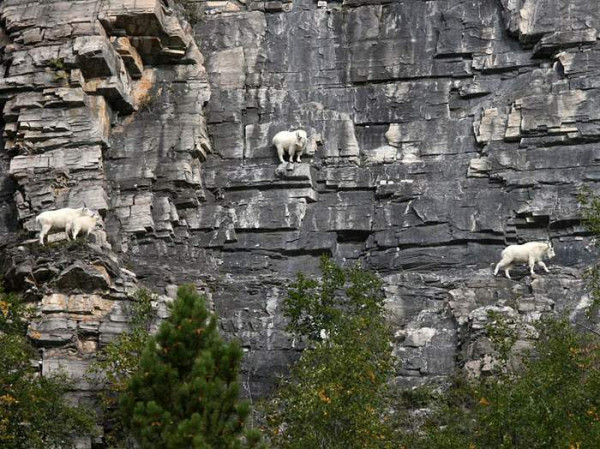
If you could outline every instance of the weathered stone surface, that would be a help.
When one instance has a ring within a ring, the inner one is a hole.
[[[548,0],[544,12],[529,2],[444,0],[435,2],[345,2],[341,8],[303,4],[286,13],[243,12],[219,16],[225,6],[212,5],[215,11],[195,29],[206,59],[212,91],[208,120],[217,158],[210,157],[202,166],[204,186],[211,191],[203,212],[185,215],[196,223],[197,242],[215,259],[204,266],[216,277],[238,272],[262,277],[263,293],[298,266],[303,257],[325,251],[340,259],[359,260],[384,274],[389,294],[389,310],[404,311],[392,320],[406,339],[397,349],[402,361],[399,374],[412,378],[441,375],[470,360],[489,370],[491,354],[465,355],[456,350],[471,341],[470,312],[482,307],[504,307],[502,301],[522,302],[510,306],[518,320],[532,321],[544,314],[580,303],[582,284],[573,285],[571,267],[581,268],[590,261],[574,195],[583,182],[595,188],[597,119],[594,91],[600,65],[595,53],[595,5],[579,0],[577,13],[567,14],[567,1]],[[280,229],[251,212],[253,227],[236,228],[235,242],[224,240],[223,211],[234,209],[236,221],[255,203],[265,210],[299,192],[302,179],[296,185],[276,176],[276,154],[269,141],[276,131],[302,127],[323,138],[311,160],[310,197],[301,222],[286,231],[293,213],[280,217],[270,212]],[[505,244],[551,237],[559,249],[551,277],[570,292],[562,299],[542,294],[516,296],[512,291],[530,283],[527,275],[514,282],[491,278],[491,267]],[[228,276],[213,298],[223,318],[228,316],[230,291],[252,301]],[[195,258],[203,252],[182,241],[187,254]],[[585,26],[578,12],[590,15]],[[448,304],[458,312],[448,314]]]
[[[82,289],[89,291],[108,289],[112,283],[109,275],[103,267],[94,265],[87,265],[78,261],[68,267],[59,274],[56,280],[56,286],[63,291],[76,291]]]
[[[11,249],[5,271],[10,285],[41,304],[41,319],[30,334],[40,346],[56,348],[52,360],[68,361],[65,348],[76,348],[81,361],[128,327],[120,303],[137,280],[119,269],[120,256],[143,282],[172,296],[176,285],[186,282],[211,287],[211,301],[226,335],[240,338],[246,353],[244,372],[246,394],[263,395],[300,350],[284,331],[281,307],[287,282],[299,271],[316,274],[319,254],[328,253],[341,262],[359,262],[383,275],[390,321],[396,330],[397,384],[408,387],[445,376],[461,365],[475,375],[492,369],[496,360],[486,331],[492,310],[506,317],[519,332],[518,352],[531,343],[527,326],[547,314],[568,312],[573,320],[581,320],[590,304],[580,277],[583,268],[594,259],[589,250],[590,238],[581,224],[576,194],[584,184],[599,192],[600,90],[599,7],[593,0],[485,0],[297,2],[208,2],[202,20],[192,28],[179,18],[182,8],[169,0],[51,2],[6,0],[0,7],[5,37],[0,97],[3,103],[3,152],[0,157],[0,236],[17,242],[16,229],[33,232],[33,217],[43,209],[84,204],[102,210],[112,253],[103,245],[106,274],[94,268],[98,259],[68,250],[58,263],[40,248]],[[513,281],[491,275],[505,244],[552,239],[558,256],[549,263],[551,272],[532,279],[524,266],[515,268]],[[279,130],[305,128],[310,141],[301,164],[279,164],[270,140]],[[76,293],[81,276],[93,289]]]

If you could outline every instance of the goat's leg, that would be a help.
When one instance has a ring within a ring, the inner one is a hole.
[[[285,150],[283,146],[284,145],[279,144],[277,145],[276,146],[278,155],[280,162],[281,163],[285,163],[284,157]]]
[[[534,258],[530,257],[528,263],[530,271],[532,277],[535,277],[536,275],[534,271],[535,262]]]
[[[499,270],[504,267],[503,260],[502,260],[496,264],[494,271],[494,276],[497,276]]]
[[[541,267],[548,273],[550,272],[549,270],[543,261],[539,261],[538,264]]]
[[[512,259],[508,259],[505,257],[503,257],[500,262],[496,265],[494,272],[494,276],[496,276],[497,275],[499,270],[508,266],[510,270],[510,265],[512,261]]]
[[[73,240],[76,240],[79,233],[81,229],[76,223],[73,227]]]
[[[41,229],[39,237],[39,241],[41,245],[44,245],[44,237],[47,235],[51,228],[51,225],[45,224],[43,224]]]
[[[68,222],[65,226],[65,232],[68,240],[71,240],[71,234],[73,227],[72,222]]]

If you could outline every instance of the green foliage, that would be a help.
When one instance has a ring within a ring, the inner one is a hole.
[[[52,59],[48,61],[48,66],[55,70],[54,80],[57,81],[64,80],[68,80],[69,76],[66,70],[63,58],[55,58],[57,59]]]
[[[488,313],[488,323],[486,326],[486,332],[496,351],[500,362],[500,366],[506,364],[509,358],[511,350],[518,338],[518,334],[513,322],[504,315],[495,311],[491,310]]]
[[[69,79],[69,75],[67,72],[60,70],[61,71],[57,71],[54,76],[54,80],[58,82],[59,81],[65,81]]]
[[[597,311],[600,306],[600,264],[595,264],[594,266],[588,267],[584,274],[584,278],[592,300],[592,306],[586,311],[589,319]]]
[[[582,220],[585,227],[597,238],[600,236],[600,196],[594,194],[589,187],[585,186],[579,191],[578,198],[581,208]],[[592,298],[592,306],[588,311],[588,316],[591,316],[600,306],[600,264],[596,264],[587,269],[584,276]]]
[[[594,194],[590,188],[585,185],[578,194],[578,200],[581,206],[581,211],[583,222],[587,229],[593,234],[597,236],[600,235],[600,197]]]
[[[79,407],[68,406],[64,398],[68,385],[68,379],[64,376],[41,377],[32,362],[38,355],[26,338],[27,320],[32,312],[20,300],[16,295],[6,294],[0,291],[0,447],[8,449],[32,449],[57,447],[64,448],[73,447],[72,441],[73,435],[84,435],[93,433],[94,427],[93,415],[89,410]]]
[[[48,65],[56,70],[65,70],[64,59],[60,58],[54,58],[56,59],[51,59],[48,61]]]
[[[204,298],[197,294],[193,286],[181,286],[178,291],[178,296],[171,306],[171,316],[162,323],[156,336],[150,337],[143,351],[138,371],[133,375],[120,399],[120,408],[125,422],[143,448],[230,448],[257,447],[260,437],[254,432],[245,432],[245,423],[250,411],[248,403],[239,401],[238,372],[243,353],[237,343],[224,343],[217,331],[217,318],[207,311]]]
[[[484,378],[470,382],[457,378],[446,394],[437,396],[430,405],[434,410],[418,433],[406,436],[404,443],[409,448],[483,448],[487,449],[502,448],[591,448],[600,447],[600,339],[595,335],[578,333],[565,321],[546,321],[541,326],[540,337],[535,346],[534,356],[525,360],[523,373]]]
[[[148,340],[150,327],[155,315],[152,303],[154,296],[149,290],[142,288],[137,290],[132,301],[125,310],[131,321],[131,329],[121,334],[98,352],[96,361],[90,367],[91,374],[101,374],[105,382],[104,389],[101,394],[101,404],[104,412],[106,428],[105,437],[110,447],[129,447],[128,435],[121,423],[116,408],[119,394],[124,392],[131,377],[137,370],[142,352]]]
[[[384,316],[384,303],[380,280],[373,274],[359,267],[341,268],[325,256],[320,263],[322,277],[320,281],[308,279],[300,273],[290,288],[284,304],[284,314],[289,320],[289,330],[306,341],[308,346],[291,372],[289,379],[285,379],[267,407],[271,438],[276,448],[378,448],[393,447],[388,398],[390,393],[387,384],[392,375],[391,335]]]
[[[150,326],[154,318],[154,310],[152,304],[155,296],[148,290],[141,288],[134,294],[134,300],[127,307],[126,311],[131,321],[131,328],[128,332],[124,332],[99,351],[97,355],[97,360],[93,363],[91,368],[92,372],[104,374],[109,391],[117,393],[124,391],[127,383],[138,367],[140,357],[149,337]]]

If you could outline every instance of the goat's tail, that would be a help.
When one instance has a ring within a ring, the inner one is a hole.
[[[41,230],[42,226],[41,224],[39,214],[37,217],[36,215],[35,221],[36,225],[39,230]]]

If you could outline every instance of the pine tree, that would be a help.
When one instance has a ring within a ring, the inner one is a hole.
[[[198,295],[192,286],[181,286],[177,298],[172,304],[170,317],[163,322],[156,336],[150,338],[142,354],[139,370],[130,380],[127,390],[120,399],[120,406],[125,422],[143,448],[207,448],[231,448],[256,447],[259,439],[256,433],[246,431],[245,423],[250,411],[249,404],[239,401],[238,371],[243,353],[237,343],[224,343],[217,331],[217,320],[214,314],[208,313],[203,296]]]

